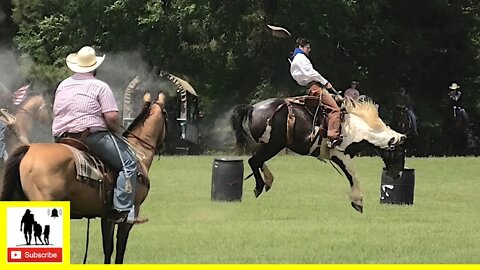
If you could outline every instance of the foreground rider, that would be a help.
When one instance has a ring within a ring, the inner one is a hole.
[[[54,118],[52,128],[55,141],[59,141],[62,137],[68,137],[78,139],[84,142],[92,153],[112,168],[119,172],[113,198],[113,207],[105,216],[117,223],[125,221],[128,213],[133,210],[137,171],[137,167],[135,157],[121,138],[120,122],[118,108],[112,91],[108,85],[95,77],[96,70],[102,63],[105,56],[96,56],[94,49],[86,45],[76,53],[68,55],[66,61],[68,68],[75,73],[64,80],[59,84],[55,94],[55,100],[53,106]]]
[[[327,113],[327,119],[328,125],[327,136],[329,140],[329,147],[334,147],[342,143],[342,139],[340,133],[340,110],[337,104],[333,98],[328,92],[327,90],[333,90],[333,85],[321,75],[314,68],[308,57],[311,50],[310,43],[306,38],[298,38],[296,41],[296,47],[293,53],[290,70],[292,77],[296,80],[299,85],[309,87],[308,94],[314,96],[320,96],[322,105],[323,105]]]

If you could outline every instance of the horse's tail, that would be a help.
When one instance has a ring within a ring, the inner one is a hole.
[[[233,110],[231,117],[231,126],[235,133],[236,141],[236,149],[241,155],[249,151],[249,141],[252,141],[251,137],[244,128],[243,123],[251,118],[251,115],[253,110],[253,106],[249,105],[237,105]]]
[[[29,145],[24,145],[15,150],[12,155],[9,156],[5,165],[5,169],[3,186],[2,193],[0,196],[0,201],[11,201],[15,200],[22,201],[28,200],[21,186],[20,179],[20,163],[29,149]]]

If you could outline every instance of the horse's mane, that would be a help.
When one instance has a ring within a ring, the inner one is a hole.
[[[351,99],[346,99],[345,106],[347,112],[358,116],[364,120],[373,128],[377,129],[381,129],[385,127],[385,123],[379,117],[377,109],[375,105],[372,100],[366,99],[360,101],[356,101]]]
[[[143,123],[150,113],[150,108],[151,102],[146,102],[144,105],[144,106],[141,113],[136,117],[128,127],[126,132],[123,133],[123,136],[127,136],[128,135],[128,131],[131,131],[137,126],[141,123]]]

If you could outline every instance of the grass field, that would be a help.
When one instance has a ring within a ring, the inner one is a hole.
[[[272,189],[256,199],[253,194],[254,180],[250,179],[244,182],[242,202],[230,203],[210,201],[213,156],[187,157],[164,157],[154,162],[151,172],[152,188],[142,208],[142,216],[150,217],[150,222],[132,228],[124,263],[251,263],[255,264],[274,263],[330,264],[399,263],[480,263],[480,212],[478,208],[480,185],[480,158],[409,158],[405,165],[415,169],[415,197],[413,206],[383,204],[379,203],[382,162],[379,157],[354,159],[364,191],[364,213],[360,214],[351,208],[347,194],[349,187],[347,180],[333,169],[329,163],[325,164],[313,158],[294,156],[279,156],[267,163],[276,178]],[[81,263],[84,253],[86,220],[73,220],[71,231],[71,263]],[[103,263],[99,218],[91,223],[89,263]],[[244,156],[245,176],[251,172]]]

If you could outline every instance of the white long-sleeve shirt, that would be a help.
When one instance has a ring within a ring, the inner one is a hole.
[[[313,81],[320,82],[323,86],[329,82],[325,78],[316,71],[307,56],[301,53],[296,54],[291,63],[290,72],[292,76],[297,82],[300,85],[305,86],[309,83]]]

